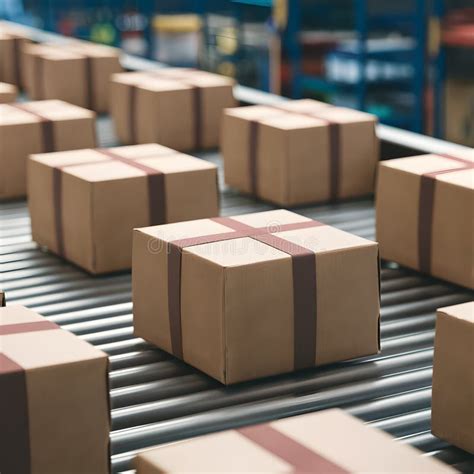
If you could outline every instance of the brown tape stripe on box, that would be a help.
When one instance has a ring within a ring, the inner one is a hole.
[[[21,79],[20,66],[21,44],[23,40],[24,39],[17,37],[13,38],[13,46],[14,68],[14,80],[16,85],[20,86]]]
[[[85,73],[86,95],[86,108],[94,110],[94,92],[93,69],[93,59],[89,56],[84,56],[85,64]]]
[[[340,124],[322,117],[318,116],[317,112],[308,112],[290,111],[281,107],[275,106],[268,107],[294,115],[302,115],[318,119],[325,122],[328,126],[329,138],[330,183],[330,201],[338,200],[339,195],[340,179],[341,157],[341,145]],[[258,150],[260,120],[250,120],[250,130],[248,156],[249,154],[249,170],[251,185],[251,194],[257,194],[258,182],[257,152]]]
[[[168,300],[172,349],[173,355],[183,358],[180,293],[182,249],[191,246],[246,237],[257,240],[277,249],[291,256],[292,262],[294,303],[294,363],[295,369],[299,369],[314,366],[316,350],[317,296],[316,285],[316,258],[314,252],[277,236],[272,233],[321,226],[325,225],[314,220],[291,224],[281,225],[278,229],[262,228],[254,228],[228,217],[220,217],[210,219],[233,230],[231,232],[171,241],[168,254]]]
[[[419,270],[425,273],[431,273],[432,249],[432,233],[434,210],[434,205],[436,185],[436,176],[448,173],[474,168],[474,162],[449,155],[438,155],[464,165],[463,167],[451,168],[422,174],[421,177],[418,213],[419,211],[418,224],[418,242]]]
[[[41,152],[46,153],[52,152],[56,150],[55,142],[54,129],[54,125],[53,121],[43,115],[29,109],[27,105],[14,103],[16,104],[9,104],[10,107],[13,107],[28,113],[36,117],[40,120],[42,139],[43,144]]]
[[[44,82],[44,66],[43,57],[39,56],[33,56],[33,60],[34,74],[35,77],[34,82],[36,91],[36,97],[38,100],[45,99],[46,97]]]
[[[345,474],[349,472],[288,436],[267,424],[242,428],[237,430],[242,435],[262,448],[276,456],[289,464],[294,468],[292,472],[301,474],[306,473]]]
[[[2,435],[9,438],[9,443],[0,443],[0,471],[6,473],[29,474],[31,470],[27,388],[26,373],[21,366],[4,354],[0,353],[0,417],[2,425]],[[50,321],[37,322],[0,326],[1,334],[14,334],[44,330],[61,329],[56,324]],[[8,449],[11,446],[15,446],[15,450]]]
[[[147,176],[148,192],[149,218],[149,225],[158,225],[166,222],[166,188],[164,174],[160,171],[137,162],[135,160],[123,157],[108,149],[95,149],[95,151],[104,155],[113,160],[121,162],[145,172]],[[57,252],[59,255],[64,256],[64,238],[62,212],[62,170],[69,167],[86,165],[89,166],[96,165],[104,162],[85,162],[53,167],[53,191],[56,239],[58,247]],[[142,156],[136,159],[152,158],[158,155]]]
[[[202,148],[202,87],[191,85],[187,83],[185,84],[191,87],[192,95],[192,106],[194,121],[193,139],[194,143],[194,149],[198,150]],[[137,92],[140,87],[139,85],[129,84],[129,98],[128,115],[130,139],[131,143],[138,143],[136,122],[136,118],[138,113],[137,106]],[[164,78],[158,73],[150,72],[150,77]]]

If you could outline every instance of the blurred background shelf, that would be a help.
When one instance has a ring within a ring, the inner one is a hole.
[[[434,136],[474,147],[474,4],[472,0],[116,0],[76,0],[72,2],[56,0],[0,0],[0,16],[55,32],[122,47],[128,53],[180,66],[198,67],[235,77],[240,84],[294,98],[309,97],[377,114],[383,123]]]

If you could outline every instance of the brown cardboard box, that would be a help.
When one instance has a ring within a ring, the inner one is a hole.
[[[33,240],[80,266],[92,273],[102,273],[131,268],[132,228],[219,215],[219,210],[216,166],[206,161],[186,155],[156,144],[148,144],[107,149],[93,149],[35,155],[30,158],[28,165],[28,192]]]
[[[379,301],[378,248],[377,244],[285,210],[279,210],[224,218],[205,219],[134,230],[132,274],[135,334],[182,359],[225,384],[233,383],[377,353],[379,348]]]
[[[0,470],[2,474],[27,473],[69,474],[92,473],[97,474],[109,472],[109,430],[108,358],[106,354],[27,308],[20,306],[9,306],[0,309],[0,416],[2,428],[2,441],[0,445]]]
[[[474,372],[473,368],[474,354],[474,302],[465,303],[438,309],[437,314],[433,372],[432,403],[432,430],[435,435],[462,449],[474,454]]]
[[[122,72],[119,49],[77,41],[59,45],[50,44],[46,45],[27,45],[23,50],[23,62],[25,89],[30,98],[35,100],[50,99],[60,99],[79,106],[103,113],[108,111],[109,85],[110,77],[115,73]]]
[[[224,116],[221,145],[224,162],[226,183],[241,191],[284,206],[292,206],[312,202],[332,201],[371,194],[374,190],[374,181],[376,166],[379,159],[378,141],[375,135],[375,116],[357,111],[335,107],[312,100],[286,102],[277,108],[265,106],[253,106],[227,109]]]
[[[445,138],[450,141],[459,143],[468,146],[474,147],[474,80],[469,80],[450,79],[446,81],[445,100],[445,111],[444,115],[445,119]]]
[[[12,84],[11,84],[0,82],[0,103],[6,103],[15,102],[15,101],[17,97],[18,91],[17,87]]]
[[[111,86],[111,113],[120,142],[126,144],[156,142],[183,151],[214,148],[218,146],[221,117],[224,108],[234,106],[233,88],[234,82],[228,78],[207,72],[173,68],[168,70],[136,73],[114,74]]]
[[[0,81],[12,84],[20,88],[22,87],[22,69],[21,52],[24,47],[31,42],[21,29],[8,26],[4,23],[0,23]]]
[[[26,194],[26,161],[29,154],[82,148],[95,146],[96,141],[95,130],[95,113],[61,101],[38,101],[25,103],[6,104],[0,105],[0,199],[21,197]]]
[[[385,161],[379,167],[376,202],[376,232],[382,258],[470,288],[474,288],[473,220],[474,210],[474,151],[462,154],[458,152],[450,157],[438,155],[425,155]]]
[[[1,289],[0,292],[0,307],[2,307],[6,305],[6,301],[5,294]]]
[[[264,424],[246,427],[203,436],[173,444],[144,451],[136,456],[135,465],[138,474],[210,472],[295,473],[341,474],[348,473],[433,473],[438,472],[453,473],[458,471],[433,458],[422,456],[421,452],[410,446],[396,441],[389,435],[368,425],[338,409],[332,409],[284,419]]]

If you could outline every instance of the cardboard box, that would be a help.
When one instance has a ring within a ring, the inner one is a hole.
[[[186,155],[156,144],[148,144],[107,149],[92,149],[35,155],[30,158],[28,165],[28,192],[33,240],[92,273],[101,273],[127,269],[131,267],[132,228],[219,215],[219,208],[216,166],[206,161]]]
[[[224,108],[236,105],[233,95],[234,80],[225,77],[201,71],[174,68],[165,71],[165,69],[144,73],[124,73],[114,75],[111,86],[111,113],[120,142],[127,144],[156,142],[183,151],[214,148],[218,146],[220,125]]]
[[[23,197],[26,193],[26,162],[29,154],[93,147],[96,143],[95,124],[95,113],[61,101],[38,101],[32,102],[0,105],[0,199]]]
[[[432,397],[432,428],[433,434],[474,455],[474,372],[473,368],[474,354],[474,301],[466,303],[438,309],[437,314],[434,354]]]
[[[6,305],[6,301],[5,294],[1,289],[0,292],[0,307],[2,307]]]
[[[313,202],[331,201],[362,196],[373,193],[376,166],[379,159],[379,145],[375,133],[376,118],[372,115],[348,109],[341,108],[310,100],[286,102],[277,108],[265,106],[252,106],[227,109],[224,115],[221,145],[224,163],[226,183],[243,192],[283,206],[293,206]]]
[[[229,384],[377,353],[379,349],[379,299],[378,248],[377,244],[285,210],[278,210],[232,217],[205,219],[134,230],[132,274],[135,334],[182,359],[223,383]]]
[[[0,23],[0,81],[15,85],[20,88],[23,86],[22,81],[22,68],[21,53],[23,48],[31,42],[23,32],[21,29],[8,26],[4,23]]]
[[[120,63],[120,51],[114,48],[76,41],[59,45],[28,45],[23,50],[23,62],[25,89],[30,98],[35,100],[52,99],[60,99],[68,102],[101,113],[108,112],[109,82],[112,75],[122,71]]]
[[[331,409],[263,424],[203,436],[162,447],[156,447],[138,454],[135,459],[136,474],[212,472],[318,473],[322,474],[365,473],[411,473],[418,472],[433,473],[438,472],[453,473],[457,471],[432,457],[422,456],[422,452],[408,445],[396,441],[389,435],[368,425],[338,409]]]
[[[474,210],[474,151],[464,153],[458,152],[451,155],[425,155],[385,161],[379,167],[376,202],[376,232],[382,258],[466,287],[474,288],[473,220]]]
[[[16,473],[92,473],[97,474],[109,472],[109,427],[108,358],[106,354],[27,308],[20,306],[9,306],[0,309],[0,418],[2,422],[2,441],[0,445],[0,471],[5,474]]]
[[[15,101],[17,97],[18,91],[17,87],[12,84],[11,84],[0,82],[0,103],[6,103],[15,102]]]

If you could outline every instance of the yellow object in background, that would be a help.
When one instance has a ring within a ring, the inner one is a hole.
[[[165,62],[172,65],[187,66],[198,66],[201,38],[202,21],[198,15],[190,14],[183,15],[157,15],[154,19],[152,23],[155,34],[154,45],[155,57],[158,61]]]
[[[276,28],[281,31],[285,29],[287,24],[288,18],[288,0],[274,0],[273,5],[273,22]]]

